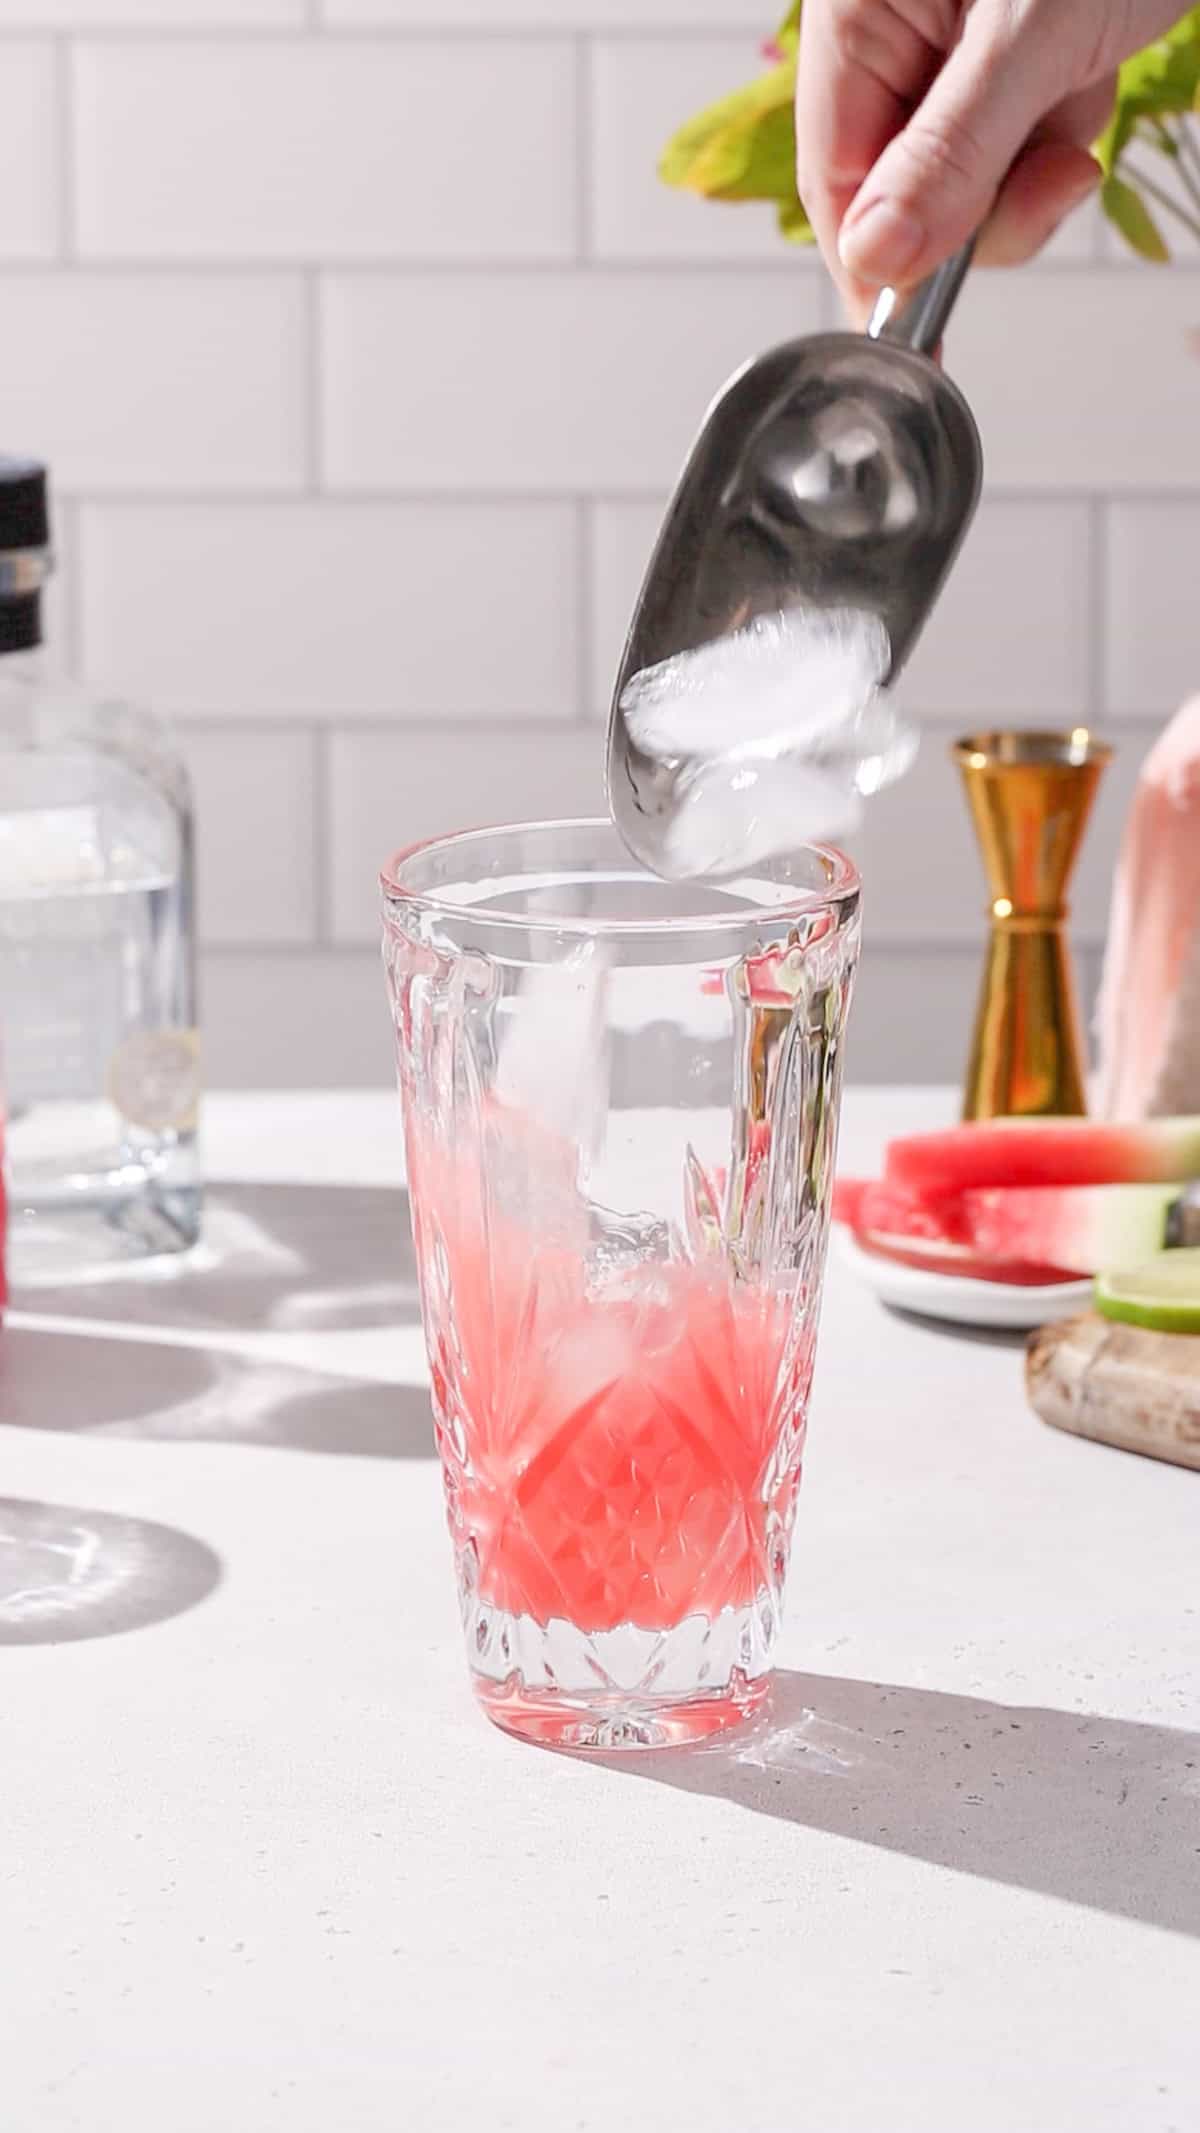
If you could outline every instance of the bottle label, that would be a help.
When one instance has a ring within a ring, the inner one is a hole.
[[[130,1123],[148,1132],[189,1131],[196,1126],[201,1088],[199,1038],[195,1029],[165,1029],[131,1033],[114,1055],[109,1068],[108,1093],[119,1113]]]

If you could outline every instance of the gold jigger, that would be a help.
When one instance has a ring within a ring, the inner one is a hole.
[[[1113,753],[1080,727],[1069,733],[1014,731],[979,734],[956,743],[953,752],[961,770],[991,892],[991,928],[963,1104],[966,1120],[1016,1115],[1085,1113],[1086,1104],[1078,1012],[1065,928],[1068,912],[1065,896],[1102,771]]]

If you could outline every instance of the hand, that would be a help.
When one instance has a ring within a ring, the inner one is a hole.
[[[1177,20],[1180,0],[809,0],[807,0],[801,22],[797,91],[798,185],[821,249],[856,318],[863,319],[880,285],[912,285],[982,228],[979,259],[1014,264],[1037,251],[1100,180],[1087,146],[1101,133],[1111,110],[1116,65]]]

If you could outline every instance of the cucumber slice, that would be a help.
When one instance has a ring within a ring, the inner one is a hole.
[[[1107,1318],[1158,1332],[1200,1334],[1200,1246],[1163,1251],[1136,1269],[1102,1274],[1097,1279],[1095,1297],[1097,1310]]]

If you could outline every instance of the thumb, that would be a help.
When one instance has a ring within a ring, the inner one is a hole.
[[[848,274],[875,283],[917,281],[960,246],[981,226],[1017,153],[1056,97],[1057,55],[1047,50],[1036,13],[979,0],[968,11],[962,35],[920,105],[865,178],[844,218],[838,236],[839,257]]]

